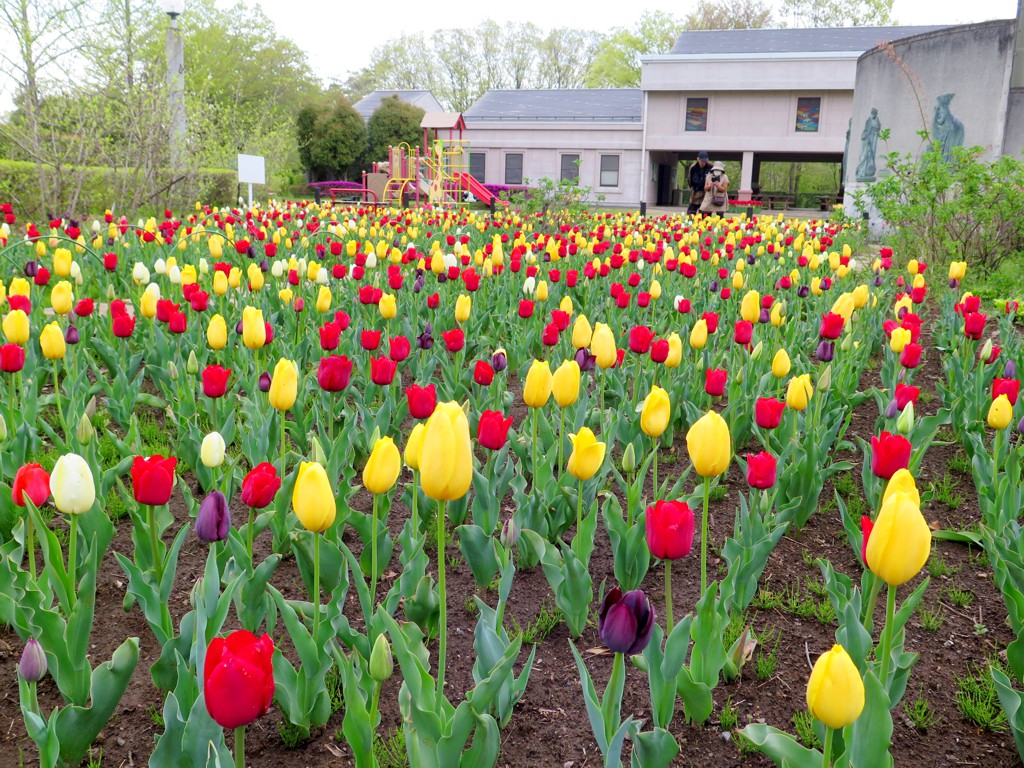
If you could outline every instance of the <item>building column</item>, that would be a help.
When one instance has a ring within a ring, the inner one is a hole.
[[[752,196],[753,175],[754,167],[754,153],[751,151],[744,151],[743,154],[741,168],[741,180],[740,187],[737,194],[740,199],[749,200]]]

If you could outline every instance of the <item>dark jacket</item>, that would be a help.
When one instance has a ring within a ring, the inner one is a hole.
[[[706,162],[703,169],[698,162],[694,162],[690,167],[688,172],[689,184],[691,190],[695,190],[704,191],[706,177],[711,169],[711,162]]]

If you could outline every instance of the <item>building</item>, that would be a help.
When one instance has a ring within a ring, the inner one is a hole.
[[[409,103],[422,109],[426,112],[440,112],[444,109],[430,91],[426,90],[376,90],[365,96],[353,105],[356,111],[363,117],[364,121],[368,121],[384,99],[394,96],[405,102]]]

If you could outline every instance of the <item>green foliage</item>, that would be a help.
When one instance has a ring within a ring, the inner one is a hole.
[[[802,710],[795,713],[793,717],[794,728],[798,739],[805,746],[812,749],[820,749],[822,745],[814,730],[814,719],[806,710]]]
[[[922,627],[928,632],[936,632],[945,624],[945,617],[944,612],[941,606],[933,610],[922,607],[918,608]]]
[[[550,215],[558,221],[567,221],[575,219],[586,214],[588,209],[588,203],[592,195],[592,188],[578,185],[578,180],[569,179],[555,180],[545,176],[533,182],[524,178],[524,182],[530,189],[513,191],[509,196],[510,204],[524,216],[535,216],[543,218]],[[600,201],[604,200],[604,195],[597,195],[596,199]]]
[[[422,136],[420,125],[425,112],[422,108],[403,101],[396,95],[384,99],[369,119],[367,126],[368,146],[368,161],[384,160],[387,156],[388,148],[403,143],[416,146],[420,143]]]
[[[729,697],[723,706],[719,716],[719,724],[723,731],[732,732],[738,725],[738,713],[736,708]]]
[[[778,25],[772,6],[759,0],[719,0],[715,2],[708,0],[700,0],[694,8],[683,20],[683,30],[716,30],[765,28]]]
[[[784,20],[792,22],[793,26],[804,27],[841,27],[864,26],[882,26],[896,23],[892,16],[893,0],[784,0],[781,10],[781,14]]]
[[[367,143],[367,130],[362,118],[343,95],[336,93],[330,96],[309,101],[299,111],[296,117],[296,135],[301,163],[313,180],[340,180],[354,177],[362,166]]]
[[[563,613],[556,608],[551,608],[545,603],[535,618],[524,627],[520,627],[514,616],[509,616],[512,626],[511,636],[521,635],[524,643],[528,645],[543,642],[563,620]]]
[[[966,675],[955,679],[956,686],[955,701],[960,712],[980,729],[988,731],[1000,731],[1006,729],[1006,716],[998,700],[995,685],[986,666],[968,663]],[[997,669],[1000,665],[994,665]]]
[[[756,677],[762,682],[771,678],[777,670],[779,663],[778,650],[781,637],[781,631],[769,625],[761,634],[759,638],[759,648],[756,660]]]
[[[954,606],[961,608],[969,607],[975,601],[975,594],[969,590],[965,590],[951,585],[946,589],[946,596]]]
[[[586,77],[586,87],[591,88],[608,88],[639,87],[642,56],[668,53],[682,28],[682,23],[668,13],[659,10],[643,13],[633,29],[615,28],[601,44]]]
[[[405,735],[403,730],[396,729],[387,735],[376,734],[373,746],[373,751],[375,762],[381,768],[407,768],[410,764],[407,756]]]
[[[980,274],[998,269],[1005,260],[1024,249],[1024,197],[1019,194],[1024,185],[1024,160],[1005,155],[990,163],[983,160],[986,149],[955,147],[948,162],[935,146],[930,146],[918,158],[911,154],[890,153],[885,159],[886,174],[858,196],[858,207],[868,203],[877,210],[890,227],[897,250],[907,258],[922,258],[940,262],[952,260],[968,261],[969,270]]]
[[[931,706],[927,698],[923,696],[923,692],[919,692],[919,696],[912,704],[908,703],[904,703],[904,711],[914,727],[918,730],[923,732],[928,730],[936,725],[940,722],[941,718]]]
[[[957,492],[955,481],[952,479],[951,474],[947,471],[939,482],[929,482],[929,489],[934,501],[944,505],[949,509],[956,509],[962,505],[964,501],[964,497]]]

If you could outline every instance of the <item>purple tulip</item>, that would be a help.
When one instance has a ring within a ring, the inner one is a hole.
[[[231,523],[230,511],[225,495],[218,490],[214,490],[208,494],[201,504],[196,518],[195,529],[197,537],[204,543],[212,543],[226,540],[230,531]]]
[[[47,662],[45,654],[41,646],[35,638],[29,638],[26,644],[17,667],[18,675],[26,681],[32,683],[38,682],[47,674]]]
[[[899,412],[897,400],[895,398],[891,399],[884,412],[884,416],[888,419],[892,419],[896,417]]]
[[[265,258],[261,260],[259,267],[260,266],[261,271],[265,273],[270,270],[269,260]]]
[[[37,262],[33,260],[31,260],[25,263],[24,272],[25,276],[31,278],[35,277],[38,273],[39,266]]]
[[[797,290],[797,296],[800,298],[805,298],[809,295],[810,291],[809,286],[805,285],[800,285]]]
[[[497,373],[501,372],[507,369],[508,365],[506,353],[501,349],[493,354],[490,363],[493,370]]]
[[[816,354],[817,359],[821,362],[831,362],[834,356],[834,342],[822,340],[817,347]]]
[[[950,288],[954,289],[958,288],[959,284],[959,281],[955,278],[951,279],[950,279],[948,284]]]
[[[581,373],[591,371],[596,367],[596,358],[594,355],[590,354],[587,348],[579,348],[574,357],[581,371]]]
[[[877,275],[874,282],[875,287],[879,287],[883,285],[883,279],[881,275]]]
[[[717,280],[713,280],[709,285],[709,292],[713,292],[711,293],[717,292],[718,286],[718,282]]]
[[[1013,359],[1007,359],[1004,366],[1003,375],[1004,378],[1016,378],[1016,365]]]
[[[65,333],[65,340],[67,344],[72,345],[78,344],[80,340],[80,333],[74,325],[69,325]]]
[[[421,270],[418,274],[413,287],[413,291],[416,295],[421,292],[425,285],[425,278]]]
[[[243,334],[243,321],[241,320],[240,319],[236,325],[236,334],[241,335]]]
[[[758,320],[759,324],[765,324],[770,322],[770,311],[766,308],[762,308]]]
[[[265,393],[269,392],[272,382],[270,372],[264,372],[259,376],[258,385],[260,391]]]
[[[623,593],[619,587],[615,587],[606,596],[599,613],[599,634],[601,639],[610,650],[617,653],[637,654],[643,651],[650,639],[656,619],[655,610],[641,589]]]

